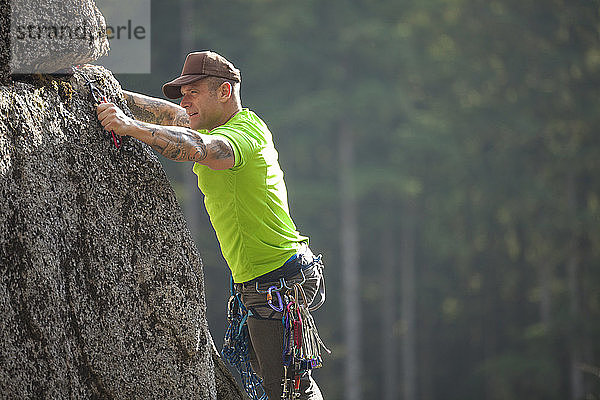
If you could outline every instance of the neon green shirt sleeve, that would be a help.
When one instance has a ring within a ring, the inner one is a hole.
[[[258,141],[250,134],[244,131],[242,126],[235,126],[233,123],[232,126],[221,126],[214,129],[210,134],[225,137],[231,143],[234,153],[235,164],[233,168],[238,169],[244,166],[246,160],[252,156],[259,146]]]

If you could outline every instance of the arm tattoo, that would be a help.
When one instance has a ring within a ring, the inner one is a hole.
[[[228,141],[222,138],[205,135],[188,128],[172,126],[162,126],[137,122],[142,133],[135,136],[136,137],[149,145],[155,150],[164,156],[175,161],[191,161],[200,163],[215,169],[223,169],[233,167],[234,156],[233,149]]]
[[[207,148],[201,135],[192,130],[178,127],[150,127],[151,138],[148,143],[151,147],[164,156],[175,161],[189,161],[200,162],[205,160],[207,156]]]
[[[192,153],[192,159],[195,161],[201,161],[206,159],[207,155],[207,149],[205,144],[201,136],[197,135],[194,135],[191,140],[195,147],[194,146],[195,150],[193,155]]]
[[[209,144],[209,150],[213,155],[215,159],[220,160],[230,158],[234,156],[231,146],[224,142],[220,140]]]
[[[174,118],[173,117],[172,125],[177,126],[184,127],[188,127],[189,129],[190,125],[189,117],[187,114],[184,110],[180,110],[180,112],[177,112]]]
[[[136,119],[144,122],[161,125],[166,125],[189,126],[189,120],[184,110],[172,103],[164,100],[143,95],[123,91],[128,106],[134,115]]]

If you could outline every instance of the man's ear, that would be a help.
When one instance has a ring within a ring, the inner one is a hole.
[[[218,88],[219,101],[224,102],[228,101],[232,96],[233,88],[230,82],[225,82]]]

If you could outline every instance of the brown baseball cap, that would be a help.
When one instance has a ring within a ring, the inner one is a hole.
[[[177,78],[163,85],[162,90],[166,97],[171,99],[175,99],[183,96],[180,89],[182,85],[189,84],[209,76],[222,77],[237,82],[241,82],[241,78],[240,71],[234,67],[232,63],[217,53],[210,51],[190,52],[186,58],[181,75]]]

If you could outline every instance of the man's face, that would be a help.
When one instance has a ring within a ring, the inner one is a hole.
[[[183,108],[185,108],[190,120],[190,127],[195,130],[202,129],[206,129],[210,130],[218,126],[223,117],[223,110],[222,103],[218,101],[217,97],[215,92],[211,92],[205,78],[187,85],[181,86],[181,92],[183,96],[180,103]]]

